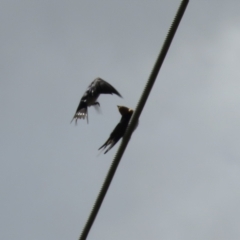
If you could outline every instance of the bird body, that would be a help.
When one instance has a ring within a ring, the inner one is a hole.
[[[87,120],[88,123],[88,107],[93,106],[100,106],[99,102],[97,102],[97,100],[100,94],[115,94],[119,96],[119,97],[123,97],[120,94],[114,87],[104,80],[100,78],[96,78],[89,86],[81,99],[75,114],[71,122],[75,119],[76,124],[77,122],[77,120],[80,119],[85,119],[86,116]]]
[[[120,121],[116,126],[105,143],[101,146],[98,150],[107,148],[105,152],[103,153],[105,154],[122,138],[127,128],[129,122],[131,118],[134,111],[132,109],[122,106],[118,106],[118,109],[122,116]],[[136,125],[135,129],[137,127]]]

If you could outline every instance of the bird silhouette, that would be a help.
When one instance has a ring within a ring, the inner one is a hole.
[[[122,138],[127,128],[129,122],[131,118],[134,111],[134,110],[124,106],[117,106],[119,111],[122,116],[119,123],[116,126],[105,143],[97,150],[101,150],[99,149],[107,150],[103,153],[105,154]],[[137,125],[135,126],[135,130],[138,124],[137,122]]]
[[[85,116],[88,124],[88,107],[92,106],[99,107],[100,107],[100,103],[96,101],[98,98],[100,94],[115,94],[119,96],[120,97],[122,97],[120,93],[110,84],[104,80],[100,78],[96,78],[89,86],[82,97],[78,106],[76,112],[71,121],[72,122],[75,118],[75,123],[77,123],[77,120],[80,119],[85,119]]]

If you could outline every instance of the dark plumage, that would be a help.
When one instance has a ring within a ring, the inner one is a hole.
[[[127,128],[129,122],[134,111],[132,109],[122,106],[118,106],[118,109],[122,116],[121,120],[120,121],[114,129],[107,140],[98,150],[107,148],[105,152],[103,153],[105,154],[118,142],[120,138],[122,138]]]
[[[119,96],[120,97],[122,97],[118,91],[111,85],[107,82],[100,78],[96,78],[89,86],[81,99],[75,114],[71,122],[75,119],[76,124],[77,122],[77,120],[83,118],[84,120],[86,116],[87,120],[88,123],[88,107],[93,106],[100,106],[99,102],[96,101],[98,98],[100,94],[115,94]]]

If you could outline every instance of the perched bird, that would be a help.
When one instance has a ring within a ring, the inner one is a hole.
[[[75,123],[77,123],[77,120],[83,118],[84,120],[86,116],[87,120],[88,123],[88,107],[93,106],[100,106],[99,102],[96,101],[100,94],[115,94],[119,96],[120,97],[122,97],[118,91],[111,85],[107,82],[100,78],[96,78],[89,86],[81,99],[76,111],[76,112],[71,122],[75,119]]]
[[[98,150],[107,148],[105,152],[103,153],[105,154],[118,142],[120,138],[122,138],[127,128],[129,122],[134,111],[134,110],[124,106],[117,106],[119,111],[122,116],[122,117],[120,121],[114,129],[107,140]],[[136,125],[135,128],[137,127]]]

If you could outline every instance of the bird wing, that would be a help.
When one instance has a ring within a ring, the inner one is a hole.
[[[124,122],[122,118],[119,123],[116,126],[105,143],[97,150],[99,150],[103,148],[104,150],[106,147],[106,151],[103,153],[105,154],[122,138],[126,130],[129,120]]]
[[[120,93],[110,84],[104,80],[100,78],[96,78],[89,87],[90,87],[93,94],[95,91],[100,94],[115,94],[119,96],[120,97],[122,97]]]
[[[123,127],[124,126],[120,123],[119,122],[112,132],[107,140],[98,150],[107,148],[105,152],[104,153],[104,154],[108,152],[119,140],[123,135],[122,133]]]

